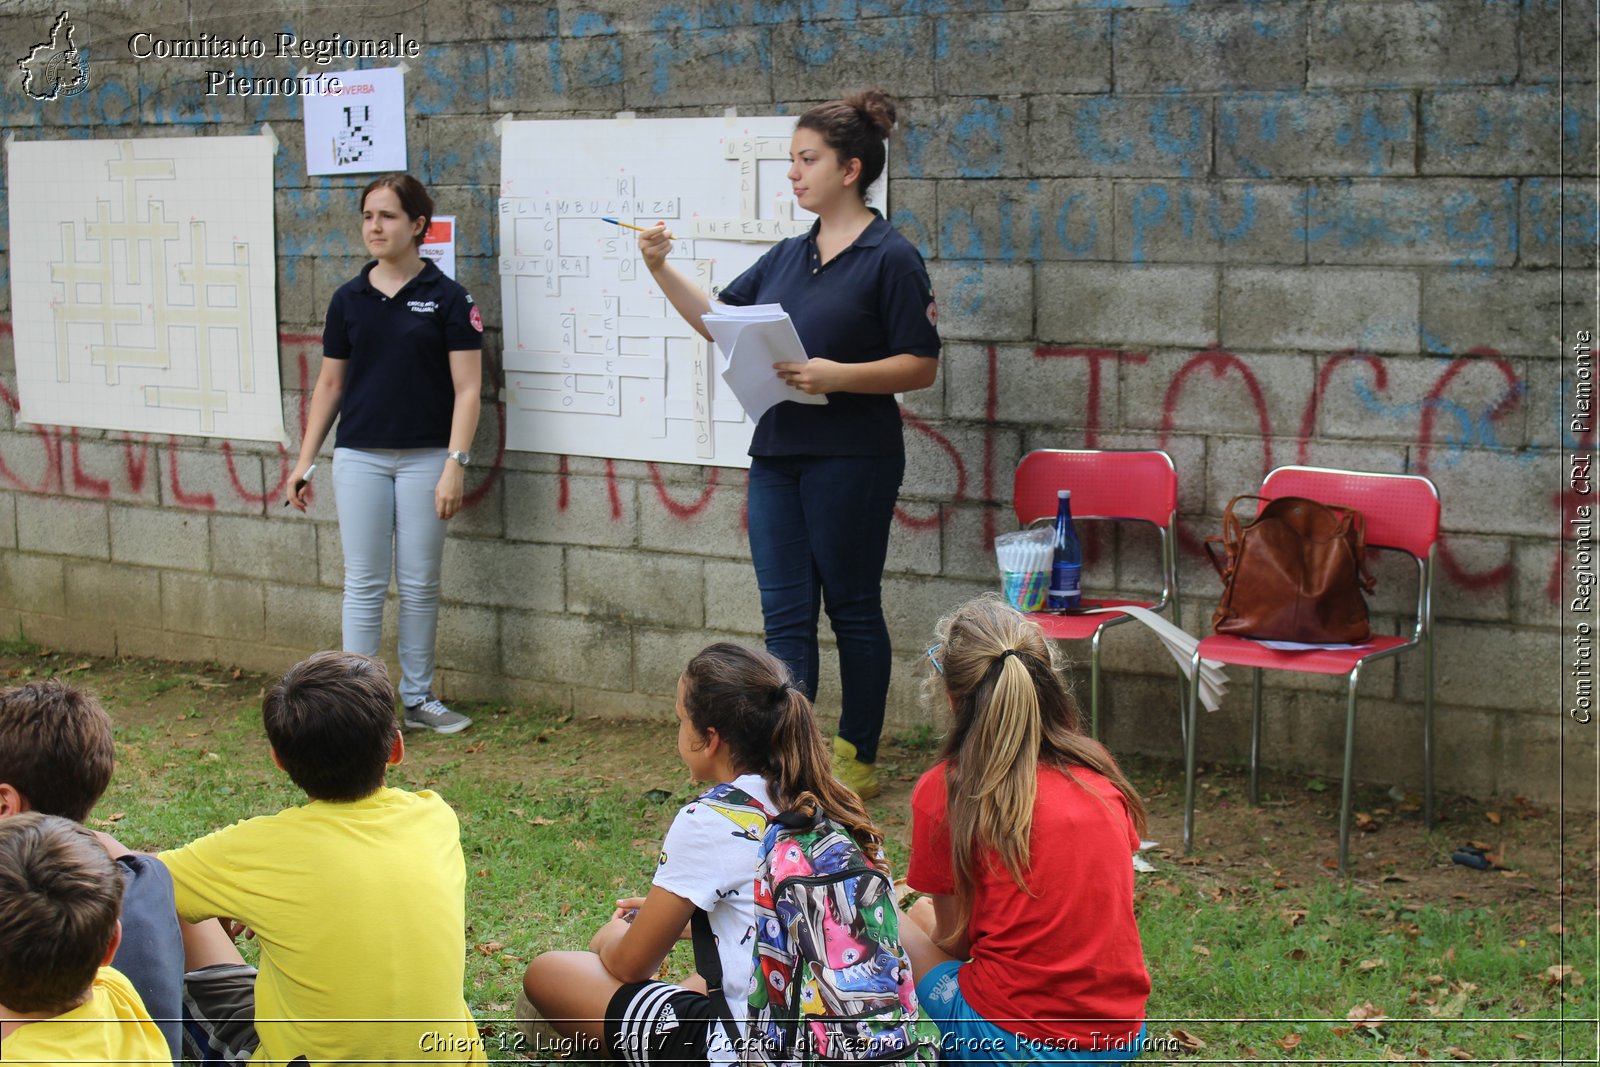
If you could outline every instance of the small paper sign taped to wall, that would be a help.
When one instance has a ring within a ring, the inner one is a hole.
[[[407,170],[403,72],[398,67],[331,73],[327,80],[339,82],[337,91],[303,97],[307,175],[382,173]]]

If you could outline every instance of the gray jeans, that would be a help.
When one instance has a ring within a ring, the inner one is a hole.
[[[384,602],[393,568],[399,593],[398,654],[401,669],[400,696],[405,705],[417,704],[432,690],[442,554],[448,523],[437,516],[434,493],[447,460],[445,449],[374,450],[339,448],[334,451],[333,481],[344,559],[343,650],[377,655],[380,643]]]

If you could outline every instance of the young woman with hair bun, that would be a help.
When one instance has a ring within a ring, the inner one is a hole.
[[[885,145],[898,116],[898,104],[883,90],[873,89],[811,108],[799,118],[791,141],[789,177],[796,205],[818,216],[808,233],[783,240],[716,296],[728,305],[779,303],[788,312],[810,359],[774,364],[774,373],[798,393],[827,395],[827,405],[780,403],[764,413],[753,434],[747,503],[750,544],[761,597],[767,648],[787,665],[808,699],[816,699],[819,670],[818,620],[825,608],[837,642],[841,685],[839,729],[833,744],[834,773],[864,797],[877,795],[876,759],[891,672],[891,648],[880,600],[892,516],[905,465],[901,418],[894,394],[928,387],[936,381],[939,346],[932,286],[917,250],[865,201],[867,190],[885,170]],[[666,261],[673,240],[664,223],[639,235],[640,252],[656,283],[686,321],[710,339],[701,317],[712,308],[709,296]]]
[[[929,684],[953,717],[936,765],[920,779],[913,792],[912,850],[907,881],[924,896],[910,911],[901,933],[916,975],[918,1001],[941,1028],[944,1056],[958,1062],[1122,1062],[1137,1057],[1144,1043],[1144,1014],[1150,987],[1134,913],[1132,855],[1145,828],[1145,806],[1106,748],[1083,732],[1079,708],[1061,680],[1048,643],[1039,627],[993,594],[970,601],[937,624],[938,643],[927,652],[937,672]]]

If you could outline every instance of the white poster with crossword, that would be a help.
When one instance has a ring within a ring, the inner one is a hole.
[[[721,377],[724,355],[683,320],[656,288],[637,251],[637,232],[605,220],[646,228],[664,220],[676,239],[670,261],[708,292],[727,285],[778,240],[808,231],[814,216],[795,205],[787,178],[793,116],[521,121],[502,125],[502,180],[499,215],[508,449],[745,468],[753,425]],[[868,201],[881,209],[886,198],[886,177],[875,186]]]
[[[327,79],[339,81],[339,91],[303,97],[307,175],[382,173],[407,170],[404,75],[400,67],[330,73]]]
[[[285,441],[276,327],[272,170],[277,141],[270,136],[87,141],[13,141],[8,149],[12,313],[21,419],[31,423],[262,441]]]

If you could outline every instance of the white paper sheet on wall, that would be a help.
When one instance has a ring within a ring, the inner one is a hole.
[[[513,121],[502,124],[502,183],[499,211],[508,449],[614,458],[745,467],[753,425],[721,378],[726,359],[667,303],[638,256],[635,232],[602,221],[607,217],[645,227],[664,220],[676,237],[671,262],[709,292],[729,283],[776,241],[808,230],[814,216],[794,206],[786,176],[793,116],[707,118]],[[881,180],[868,201],[882,209],[887,195]]]
[[[329,73],[328,80],[338,79],[339,92],[304,96],[303,106],[307,175],[380,173],[407,170],[404,77],[399,67]]]
[[[278,369],[272,188],[274,137],[258,136],[87,141],[14,141],[8,149],[12,305],[21,419],[33,423],[252,440],[285,440]]]

